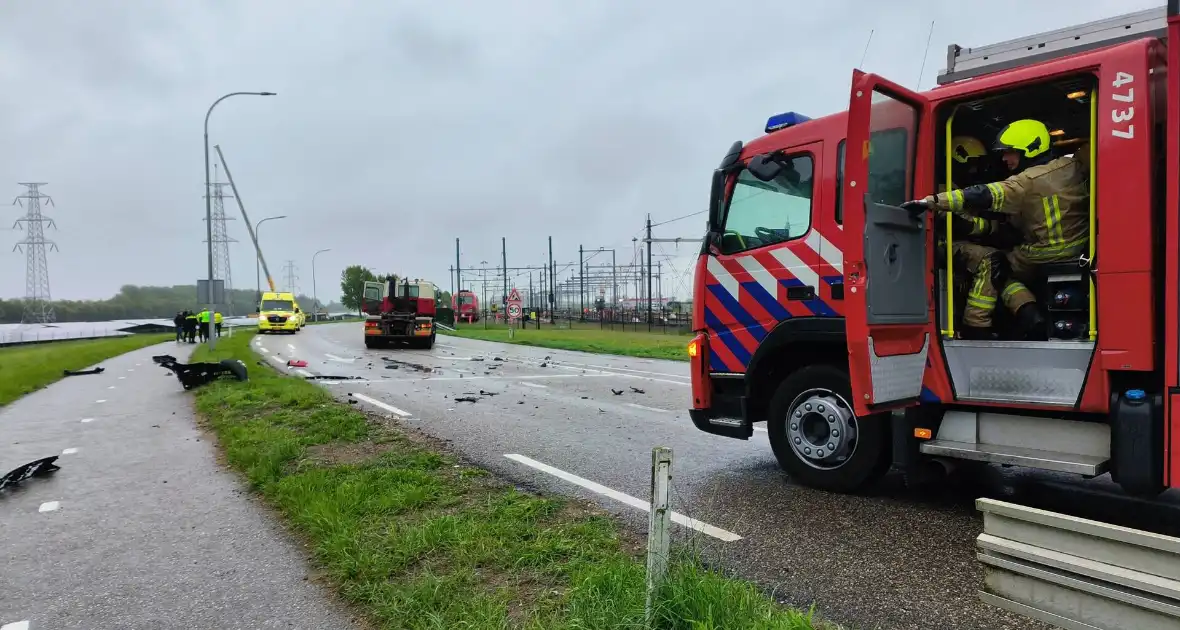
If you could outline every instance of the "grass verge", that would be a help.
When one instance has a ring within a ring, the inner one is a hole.
[[[25,395],[47,386],[63,378],[63,371],[87,368],[109,358],[175,338],[170,334],[147,334],[96,339],[63,341],[0,347],[0,406],[6,405]]]
[[[443,334],[482,340],[558,349],[648,358],[688,361],[686,349],[690,336],[652,332],[634,332],[594,328],[553,328],[545,325],[539,330],[534,328],[514,330],[513,338],[509,339],[507,327],[500,325],[485,327],[480,323],[469,325],[460,325],[455,332],[438,331]]]
[[[553,629],[642,628],[644,613],[644,568],[635,543],[622,536],[614,521],[579,503],[524,494],[436,450],[424,439],[338,402],[323,388],[261,367],[252,367],[249,383],[219,382],[196,391],[197,409],[217,436],[229,463],[306,538],[319,568],[340,595],[381,628]],[[755,588],[683,560],[675,563],[660,598],[658,628],[706,630],[723,628],[803,630],[813,627],[810,615],[779,607]],[[247,334],[222,341],[213,356],[237,358],[256,366]],[[200,347],[193,360],[209,359],[208,347]]]

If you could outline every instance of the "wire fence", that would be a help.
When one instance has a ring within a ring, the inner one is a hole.
[[[630,333],[643,332],[671,335],[691,335],[691,323],[688,315],[674,311],[654,309],[650,321],[645,310],[608,310],[580,313],[576,310],[557,311],[553,312],[525,309],[521,319],[516,322],[517,327],[577,330],[596,329]],[[454,316],[458,325],[489,328],[508,326],[508,322],[503,311],[484,310],[478,314],[458,313]]]

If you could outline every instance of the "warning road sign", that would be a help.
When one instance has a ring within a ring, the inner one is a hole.
[[[521,302],[521,297],[517,289],[513,287],[510,292],[507,301],[510,303],[514,302],[519,303]]]

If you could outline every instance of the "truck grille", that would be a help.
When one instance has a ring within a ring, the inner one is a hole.
[[[267,317],[269,322],[275,324],[281,324],[287,322],[287,317],[278,315],[271,315]]]

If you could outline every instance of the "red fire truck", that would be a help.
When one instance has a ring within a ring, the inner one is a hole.
[[[1107,473],[1129,493],[1150,497],[1180,484],[1180,2],[1170,6],[979,48],[949,47],[947,67],[933,90],[918,94],[880,76],[853,71],[849,110],[813,120],[791,113],[771,117],[764,136],[732,146],[713,175],[707,232],[696,269],[691,358],[693,422],[702,432],[749,439],[755,422],[764,422],[779,464],[799,482],[836,491],[854,491],[895,465],[912,473],[972,462],[1026,467],[1095,476]],[[940,253],[935,217],[899,208],[905,202],[952,188],[952,137],[968,134],[990,144],[1005,123],[1030,117],[1047,123],[1056,153],[1089,159],[1089,250],[1071,262],[1039,266],[1034,290],[1047,325],[1043,341],[963,339],[961,332],[965,296],[952,260]],[[1075,298],[1062,309],[1061,291]]]

